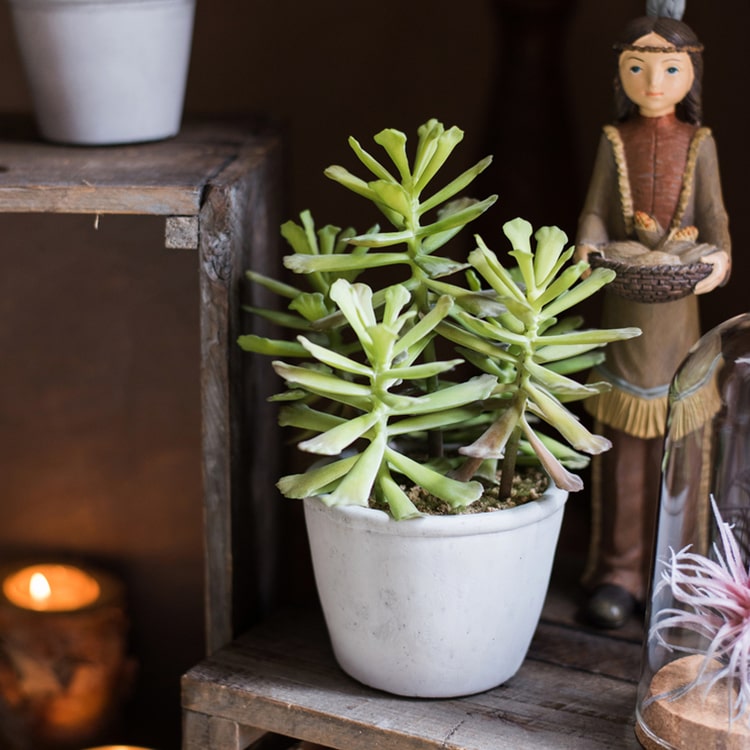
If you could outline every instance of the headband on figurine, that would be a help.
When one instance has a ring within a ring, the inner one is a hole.
[[[668,18],[680,22],[685,12],[686,0],[646,0],[646,15],[651,18]],[[705,49],[702,44],[685,45],[664,47],[657,47],[642,45],[621,43],[614,46],[615,50],[619,52],[627,50],[646,52],[671,53],[675,52],[700,53]]]

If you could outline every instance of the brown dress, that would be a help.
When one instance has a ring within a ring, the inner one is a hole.
[[[639,303],[605,291],[601,327],[639,326],[642,336],[608,345],[606,362],[595,371],[593,379],[610,381],[613,390],[588,401],[586,406],[613,443],[613,449],[595,461],[593,483],[594,526],[587,582],[593,586],[608,582],[621,586],[641,600],[645,597],[660,484],[660,466],[669,384],[679,364],[700,335],[698,301],[694,295],[666,303]],[[728,222],[723,203],[715,144],[710,131],[678,120],[674,115],[655,118],[636,117],[618,126],[606,126],[600,143],[589,191],[579,223],[577,243],[599,247],[613,241],[634,240],[634,213],[641,210],[656,218],[665,231],[695,224],[699,231],[698,239],[730,254]]]

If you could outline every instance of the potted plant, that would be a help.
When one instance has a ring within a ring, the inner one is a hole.
[[[195,0],[9,0],[18,47],[28,82],[40,133],[46,140],[81,145],[109,145],[157,140],[176,135],[180,128],[191,47]]]
[[[599,392],[605,385],[580,383],[569,374],[600,361],[605,343],[639,334],[638,329],[582,330],[580,317],[559,317],[612,279],[615,273],[601,268],[589,274],[586,262],[567,265],[573,252],[560,228],[539,228],[534,250],[529,223],[517,218],[503,226],[515,263],[508,269],[482,239],[463,262],[442,252],[459,231],[494,204],[495,196],[479,201],[461,195],[491,161],[486,158],[425,197],[464,133],[432,119],[420,127],[413,161],[407,154],[406,135],[390,128],[374,136],[393,164],[387,168],[352,138],[349,146],[373,176],[365,181],[339,165],[328,168],[325,175],[374,204],[393,228],[374,227],[363,234],[330,226],[316,229],[309,213],[281,228],[293,251],[283,262],[306,283],[298,287],[248,271],[249,279],[277,292],[288,303],[285,311],[248,308],[288,329],[291,337],[276,340],[243,335],[238,342],[248,351],[277,357],[272,366],[288,387],[279,397],[279,423],[305,433],[298,447],[320,459],[303,472],[282,477],[277,486],[286,497],[303,499],[317,585],[336,658],[346,672],[369,685],[403,695],[434,697],[467,694],[491,688],[510,678],[522,663],[536,627],[546,593],[567,493],[582,489],[581,479],[569,470],[585,466],[589,455],[608,449],[609,442],[589,432],[563,404]],[[515,468],[534,458],[545,471],[534,474],[529,500],[522,495]],[[544,423],[554,428],[557,437],[546,436],[538,429]],[[365,274],[382,280],[377,286],[364,282]]]

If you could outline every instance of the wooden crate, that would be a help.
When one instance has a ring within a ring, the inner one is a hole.
[[[249,268],[277,274],[280,258],[278,244],[281,144],[275,129],[259,121],[194,121],[186,123],[176,138],[152,143],[111,147],[65,147],[34,140],[28,121],[3,121],[3,139],[0,143],[0,213],[121,214],[164,216],[166,248],[194,253],[200,270],[196,301],[200,308],[202,433],[205,557],[205,622],[209,654],[264,616],[272,592],[276,551],[273,539],[276,504],[273,500],[277,453],[275,441],[253,426],[275,422],[264,398],[273,390],[265,362],[256,364],[235,344],[238,334],[250,332],[241,316],[244,271]],[[255,291],[254,303],[265,304],[260,292]]]

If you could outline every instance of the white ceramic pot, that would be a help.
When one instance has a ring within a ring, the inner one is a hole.
[[[195,0],[10,0],[17,41],[29,84],[39,130],[44,139],[71,144],[94,145],[138,142],[162,139],[175,135],[180,129],[191,46]]]
[[[549,582],[567,494],[555,487],[539,500],[513,509],[480,514],[427,517],[397,522],[381,511],[351,506],[329,508],[316,498],[305,499],[304,506],[316,582],[335,657],[344,671],[364,684],[399,695],[430,698],[459,696],[485,691],[510,679],[521,666],[538,623]]]

